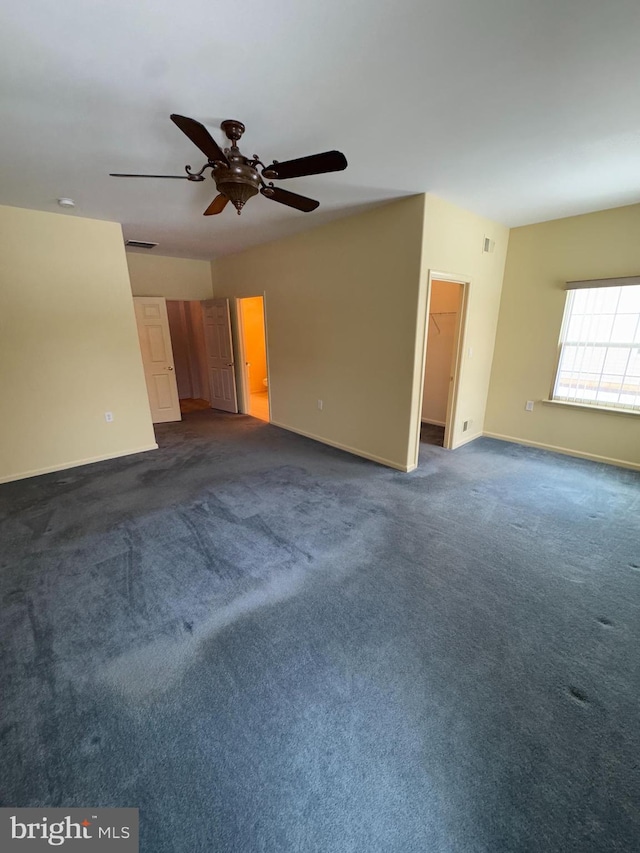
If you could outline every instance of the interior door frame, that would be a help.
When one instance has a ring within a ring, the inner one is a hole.
[[[244,325],[243,314],[241,304],[241,298],[234,298],[234,315],[236,330],[236,339],[235,343],[236,347],[238,368],[236,375],[238,390],[238,402],[239,412],[245,414],[249,413],[248,373],[245,350],[244,339]]]
[[[462,288],[462,293],[456,326],[451,366],[452,375],[447,402],[443,447],[451,451],[462,443],[454,441],[456,417],[457,419],[461,375],[465,345],[469,297],[472,283],[468,276],[441,272],[430,269],[428,273],[427,286],[427,294],[424,318],[424,340],[421,375],[417,433],[419,446],[420,429],[422,421],[422,410],[428,339],[428,333],[429,313],[433,280],[459,284]]]
[[[267,303],[266,292],[233,298],[235,326],[237,333],[235,342],[237,346],[238,359],[237,360],[238,370],[236,371],[237,383],[239,387],[238,401],[239,411],[245,414],[250,414],[250,402],[249,381],[245,350],[243,315],[240,302],[244,299],[258,296],[263,299],[263,316],[265,336],[265,349],[268,384],[267,388],[269,409],[269,417],[271,422],[271,377],[269,355],[267,312]]]

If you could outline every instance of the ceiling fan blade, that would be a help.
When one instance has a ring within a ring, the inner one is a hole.
[[[272,164],[263,170],[263,176],[268,179],[285,179],[312,175],[344,170],[348,165],[344,154],[335,150],[296,159]]]
[[[188,175],[155,175],[139,174],[117,173],[109,173],[110,176],[122,177],[126,177],[131,178],[131,177],[140,178],[159,178],[180,179],[184,179],[188,180],[190,179]]]
[[[310,198],[284,190],[277,187],[262,187],[260,191],[267,198],[297,209],[304,212],[310,212],[319,207],[319,202]]]
[[[229,200],[225,195],[219,194],[213,201],[205,211],[203,215],[207,216],[212,215],[218,214],[222,212],[226,206]]]
[[[209,161],[220,161],[224,163],[228,166],[229,162],[222,150],[211,136],[206,128],[199,122],[190,118],[176,114],[171,114],[170,118],[185,135],[205,154]]]

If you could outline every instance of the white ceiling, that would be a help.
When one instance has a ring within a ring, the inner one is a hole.
[[[0,203],[57,212],[56,198],[70,195],[77,203],[73,215],[121,221],[127,238],[159,241],[158,253],[204,259],[239,250],[404,195],[427,191],[510,226],[640,201],[640,3],[636,0],[250,0],[220,3],[216,0],[6,0],[0,12]],[[168,119],[173,111],[198,119],[221,144],[220,119],[237,117],[248,127],[240,149],[271,162],[337,148],[345,152],[350,167],[344,172],[281,182],[281,187],[319,199],[319,211],[307,215],[256,196],[238,217],[230,206],[220,216],[203,218],[202,212],[216,194],[214,183],[108,178],[109,171],[181,174],[186,163],[199,169],[205,158]]]

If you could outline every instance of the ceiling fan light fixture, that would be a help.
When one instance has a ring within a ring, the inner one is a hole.
[[[247,200],[258,193],[258,187],[251,184],[241,183],[237,181],[230,180],[228,181],[218,181],[217,186],[218,190],[229,199],[236,209],[239,215]]]

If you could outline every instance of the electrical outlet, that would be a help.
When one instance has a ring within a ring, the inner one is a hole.
[[[108,424],[109,423],[113,422],[113,413],[109,411],[104,413],[105,420]]]
[[[528,402],[527,400],[525,407],[526,411],[531,412],[533,411],[534,407],[534,401],[530,400]]]
[[[323,410],[323,400],[319,399],[317,401],[317,406],[318,410]]]

